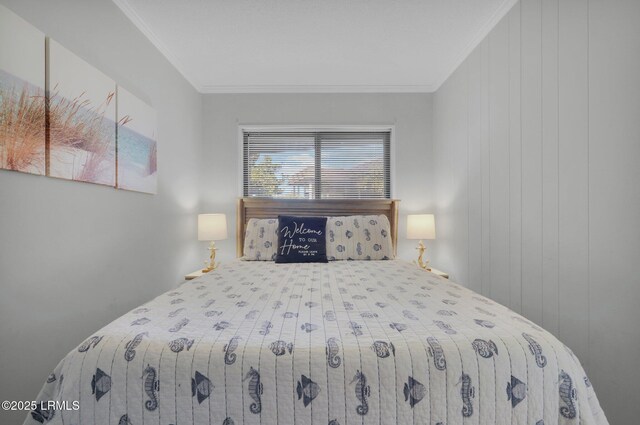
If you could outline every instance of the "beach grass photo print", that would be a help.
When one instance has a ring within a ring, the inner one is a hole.
[[[153,194],[157,193],[157,123],[155,110],[122,87],[118,87],[117,96],[118,125],[117,136],[117,188]]]
[[[45,58],[45,35],[9,10],[0,5],[0,168],[41,175],[45,174]]]
[[[49,60],[49,176],[78,181],[115,186],[116,170],[116,83],[92,66],[53,40],[49,40]]]

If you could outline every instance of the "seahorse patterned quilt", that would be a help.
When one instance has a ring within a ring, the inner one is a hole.
[[[325,425],[368,424],[547,424],[607,425],[592,386],[574,354],[552,335],[507,308],[447,280],[402,261],[337,261],[326,264],[282,264],[238,261],[222,265],[218,270],[186,283],[115,320],[70,352],[49,376],[38,400],[79,401],[80,410],[35,410],[28,414],[25,424],[161,424],[320,424]]]

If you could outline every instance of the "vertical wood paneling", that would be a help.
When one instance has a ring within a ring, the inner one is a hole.
[[[640,73],[640,2],[636,0],[522,0],[463,63],[464,82],[454,76],[441,102],[436,102],[436,111],[456,115],[461,92],[451,85],[466,85],[467,113],[467,157],[456,157],[465,150],[450,151],[444,162],[455,173],[467,173],[467,248],[453,244],[449,254],[467,256],[469,286],[501,302],[553,332],[577,354],[586,369],[611,424],[637,423],[637,389],[640,373],[637,363],[640,343],[640,277],[636,266],[640,253]],[[458,146],[457,137],[441,138],[445,132],[436,137],[435,145]],[[436,175],[436,184],[451,189],[452,174]],[[453,218],[451,228],[461,224],[457,204],[449,212]],[[464,124],[444,116],[445,126]],[[467,169],[451,168],[451,163],[467,164]],[[506,239],[507,273],[503,266]],[[507,69],[505,73],[505,38]]]
[[[521,268],[522,252],[522,167],[521,110],[521,86],[520,82],[521,74],[521,54],[520,50],[521,44],[521,6],[518,2],[507,16],[509,31],[509,76],[509,160],[509,258],[510,307],[519,314],[522,310],[522,272]]]
[[[588,245],[589,241],[588,228],[588,165],[589,161],[588,136],[588,33],[587,2],[580,0],[561,0],[559,4],[559,181],[559,279],[561,283],[559,290],[559,337],[588,365],[587,345],[588,339],[588,304],[589,278]]]
[[[469,279],[468,286],[475,291],[482,292],[482,192],[482,135],[482,115],[483,105],[481,101],[482,97],[482,58],[480,49],[475,49],[466,61],[467,67],[468,90],[467,95],[468,127],[468,196],[469,202],[468,245],[469,264],[468,269]]]
[[[435,247],[432,248],[431,254],[440,268],[451,266],[446,259],[452,254],[450,244],[446,241],[444,225],[448,214],[443,213],[449,209],[445,206],[446,198],[446,164],[443,163],[446,157],[444,153],[447,144],[434,144],[433,149],[433,157],[440,159],[437,161],[433,161],[434,175],[437,175],[439,184],[434,185],[436,200],[435,205],[437,217],[436,218],[436,229],[439,237],[436,241]],[[448,120],[449,112],[447,106],[449,81],[446,81],[435,95],[435,102],[439,107],[434,109],[434,138],[444,140],[448,140],[448,135],[445,133],[449,125]]]
[[[481,82],[480,86],[481,120],[481,127],[480,131],[481,143],[481,168],[482,202],[481,208],[482,220],[482,284],[483,294],[491,295],[491,281],[492,275],[491,271],[490,216],[490,183],[491,167],[489,151],[490,118],[489,89],[489,40],[485,38],[478,47],[481,57],[481,67],[480,72]]]
[[[541,2],[534,0],[522,0],[521,5],[522,11],[521,34],[521,63],[522,87],[521,91],[522,135],[522,295],[523,301],[522,312],[530,319],[537,323],[542,323],[542,291],[541,286],[542,272],[542,143],[541,38]]]
[[[466,73],[464,64],[453,74],[437,96],[441,107],[437,114],[439,121],[436,126],[437,137],[446,138],[450,143],[434,146],[434,152],[440,159],[437,163],[437,171],[442,183],[437,186],[439,196],[439,208],[446,208],[448,214],[439,215],[437,219],[438,240],[442,242],[437,250],[436,255],[445,259],[437,263],[438,267],[449,270],[457,270],[451,276],[467,282],[468,277],[467,267],[468,263],[468,196],[467,175],[468,165],[466,160],[468,140]],[[451,252],[456,252],[456,255],[446,255]]]
[[[543,326],[553,334],[558,335],[558,309],[559,305],[558,292],[558,266],[558,164],[558,6],[558,0],[542,0],[542,173],[543,177],[542,186],[542,250],[543,255],[542,274]]]
[[[638,398],[637,384],[640,380],[640,369],[637,364],[640,351],[640,276],[638,269],[640,250],[640,78],[640,3],[636,0],[590,0],[589,5],[589,146],[590,159],[589,175],[590,297],[590,331],[589,338],[590,368],[588,372],[611,425],[638,423]]]
[[[509,29],[507,20],[501,20],[489,35],[489,95],[490,127],[489,131],[490,193],[490,245],[491,293],[493,298],[497,301],[506,305],[510,305],[509,264],[509,116],[509,78],[508,41]]]
[[[468,190],[467,181],[468,165],[466,160],[468,142],[467,91],[466,64],[463,64],[452,76],[452,84],[450,88],[450,130],[448,149],[447,172],[449,176],[450,209],[452,221],[448,227],[449,231],[447,237],[451,239],[454,251],[458,253],[452,260],[460,278],[467,280],[468,252]]]

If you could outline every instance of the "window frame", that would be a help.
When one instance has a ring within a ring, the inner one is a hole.
[[[395,181],[396,173],[395,159],[396,155],[395,150],[395,125],[392,124],[388,125],[271,125],[239,124],[237,133],[238,141],[238,151],[237,190],[239,197],[244,198],[244,138],[244,132],[365,132],[369,131],[374,132],[382,132],[387,131],[390,133],[389,144],[389,169],[390,189],[389,199],[395,199],[396,187]],[[279,199],[277,198],[264,198],[267,199]]]

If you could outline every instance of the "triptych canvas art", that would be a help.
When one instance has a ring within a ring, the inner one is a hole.
[[[0,5],[0,168],[77,181],[95,183],[133,191],[157,193],[157,154],[156,115],[154,109],[124,89],[98,70],[5,8]]]

